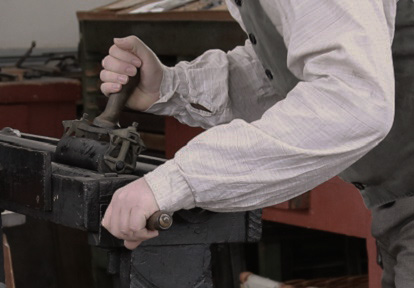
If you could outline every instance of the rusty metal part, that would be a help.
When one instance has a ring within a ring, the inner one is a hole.
[[[80,167],[97,171],[101,173],[113,172],[126,174],[135,172],[137,156],[146,148],[137,130],[138,123],[133,123],[132,126],[122,129],[112,129],[97,127],[91,124],[85,113],[80,120],[63,121],[65,131],[64,135],[57,145],[56,154],[56,160],[61,163]]]
[[[136,163],[137,157],[142,151],[145,146],[137,131],[138,123],[134,122],[132,125],[124,129],[116,129],[109,132],[110,139],[108,151],[104,155],[104,161],[107,166],[110,170],[118,173],[122,173],[134,171]]]
[[[136,77],[130,77],[128,83],[124,85],[119,93],[114,93],[109,95],[107,104],[104,111],[100,115],[94,119],[93,124],[98,127],[110,129],[119,128],[119,118],[120,114],[126,103],[129,97],[138,84],[140,79],[138,70]]]
[[[14,145],[18,145],[24,147],[29,147],[33,149],[47,152],[51,153],[52,159],[53,157],[54,152],[55,154],[56,146],[46,142],[35,141],[21,137],[21,136],[25,134],[21,134],[19,130],[13,129],[9,127],[6,127],[1,130],[0,131],[0,141]]]
[[[33,40],[30,47],[22,57],[17,61],[15,65],[17,68],[21,68],[24,61],[31,55],[33,50],[36,46],[36,42],[34,41]]]
[[[64,121],[63,124],[65,131],[64,135],[57,145],[56,156],[59,162],[88,169],[95,170],[102,173],[110,172],[123,173],[134,173],[137,158],[144,148],[144,144],[137,130],[138,124],[134,122],[132,126],[122,129],[119,127],[119,116],[128,98],[139,82],[139,72],[135,77],[129,78],[129,82],[125,85],[119,93],[110,94],[105,110],[91,123],[88,119],[88,115],[84,114],[80,120]]]

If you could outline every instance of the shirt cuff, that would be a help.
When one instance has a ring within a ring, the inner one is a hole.
[[[145,175],[144,177],[150,187],[161,210],[164,210],[170,212],[174,212],[183,209],[190,209],[195,207],[195,200],[192,192],[188,184],[180,172],[178,167],[176,164],[174,159],[171,159],[153,171]]]
[[[188,95],[188,85],[186,85],[186,77],[184,72],[179,69],[175,67],[171,67],[163,66],[163,78],[160,87],[160,99],[158,100],[144,112],[148,113],[157,114],[163,114],[170,115],[179,114],[184,107],[187,102],[184,95]]]

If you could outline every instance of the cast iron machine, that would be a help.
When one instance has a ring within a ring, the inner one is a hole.
[[[136,123],[126,128],[119,128],[118,123],[119,115],[130,93],[131,87],[136,87],[138,79],[130,79],[130,83],[118,94],[110,95],[105,111],[91,123],[85,114],[81,120],[64,121],[65,133],[61,140],[57,139],[22,133],[10,128],[3,129],[0,133],[0,208],[12,211],[88,232],[89,244],[109,249],[109,258],[108,271],[119,279],[117,288],[163,287],[236,287],[232,277],[218,276],[214,271],[214,266],[220,266],[212,248],[214,243],[228,243],[255,242],[261,237],[260,211],[233,213],[214,213],[202,210],[182,211],[175,213],[173,226],[171,215],[163,211],[156,212],[148,222],[149,229],[168,230],[160,233],[159,237],[145,242],[132,252],[122,247],[122,241],[111,236],[100,224],[104,214],[114,192],[119,188],[137,179],[162,164],[165,160],[140,154],[144,149],[144,145],[136,129]]]

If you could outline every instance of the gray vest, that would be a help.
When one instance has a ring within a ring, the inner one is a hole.
[[[396,108],[394,124],[388,136],[376,147],[354,164],[339,175],[343,179],[354,184],[362,193],[366,206],[370,208],[391,202],[400,198],[414,196],[414,83],[414,3],[410,0],[400,0],[398,6],[396,34],[394,39],[393,50],[396,86]],[[299,82],[289,71],[286,64],[287,52],[282,38],[261,6],[260,0],[234,0],[239,7],[240,13],[250,39],[256,53],[263,65],[267,76],[270,80],[279,82],[283,80],[286,85],[279,95],[285,95]],[[279,91],[281,85],[274,85]]]

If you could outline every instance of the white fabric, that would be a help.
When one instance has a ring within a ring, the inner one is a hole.
[[[271,84],[253,50],[250,42],[227,53],[217,50],[208,51],[191,63],[181,62],[173,68],[165,68],[160,100],[146,112],[164,115],[172,115],[182,122],[192,126],[201,126],[209,129],[194,139],[177,153],[174,158],[145,176],[155,195],[161,209],[172,211],[192,208],[196,206],[215,211],[236,211],[253,209],[268,206],[287,200],[311,189],[341,172],[378,144],[387,134],[392,124],[394,109],[394,82],[391,52],[396,6],[396,0],[374,0],[354,1],[332,0],[327,1],[311,0],[260,0],[262,5],[273,23],[281,34],[288,50],[288,69],[300,80],[290,92],[283,88],[284,83]],[[229,9],[237,20],[242,21],[232,1],[227,1]],[[277,102],[280,90],[287,94],[286,99]],[[194,108],[191,104],[203,105],[209,112]]]

